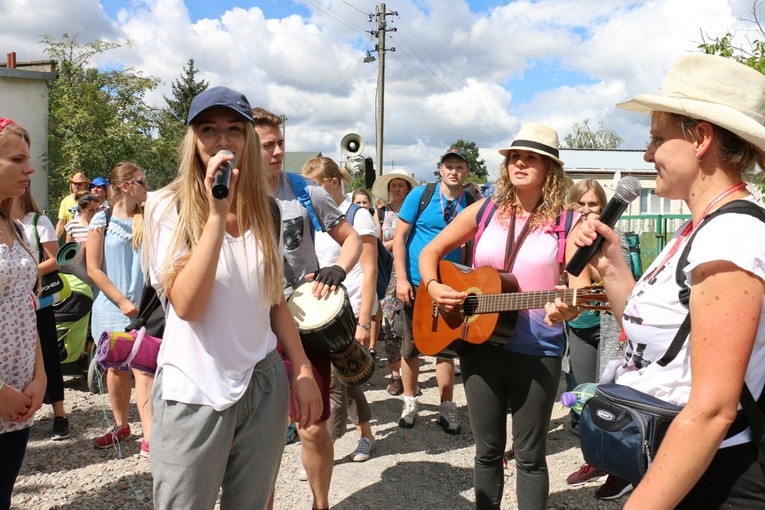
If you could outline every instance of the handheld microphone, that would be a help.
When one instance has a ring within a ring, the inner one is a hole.
[[[614,195],[604,208],[600,215],[599,220],[610,227],[613,228],[619,218],[626,209],[630,202],[639,196],[641,192],[641,185],[638,179],[634,177],[628,176],[619,181]],[[579,247],[572,258],[568,263],[565,268],[568,273],[574,276],[578,276],[593,256],[600,248],[603,242],[603,237],[599,232],[594,242],[589,246]]]
[[[223,199],[227,197],[229,193],[230,178],[234,163],[234,158],[221,164],[216,171],[214,175],[214,179],[212,191],[214,198],[219,199]],[[221,150],[215,155],[229,155],[234,156],[233,152],[226,150]]]

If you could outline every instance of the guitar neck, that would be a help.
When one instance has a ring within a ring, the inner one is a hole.
[[[539,308],[543,308],[546,303],[554,301],[556,297],[560,297],[568,306],[576,305],[577,293],[577,289],[535,291],[512,293],[488,294],[483,294],[471,296],[476,299],[476,307],[474,313],[478,314],[489,313],[495,313]]]

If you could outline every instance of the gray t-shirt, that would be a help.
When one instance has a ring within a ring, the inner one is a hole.
[[[318,266],[313,239],[311,221],[306,209],[298,200],[290,182],[283,171],[280,175],[278,184],[273,196],[278,202],[281,210],[283,251],[285,260],[289,265],[296,278],[301,282],[305,275],[316,271]],[[333,200],[324,189],[317,185],[315,181],[306,178],[306,187],[315,212],[325,230],[328,231],[335,227],[344,217]],[[289,270],[285,269],[285,276],[284,285],[286,298],[293,292],[286,277]]]

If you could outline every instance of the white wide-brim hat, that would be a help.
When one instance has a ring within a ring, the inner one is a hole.
[[[699,120],[704,120],[730,131],[761,149],[765,149],[765,75],[732,59],[700,53],[689,53],[678,58],[670,70],[661,88],[659,95],[642,94],[615,106],[625,110],[643,113],[649,113],[655,111],[679,114]]]
[[[384,200],[389,200],[389,195],[388,186],[391,180],[396,179],[402,179],[408,182],[412,188],[419,186],[419,184],[405,169],[393,169],[390,173],[382,175],[374,181],[372,188],[372,192],[375,196]]]
[[[522,126],[509,148],[499,150],[500,154],[506,157],[513,150],[524,150],[534,152],[546,156],[564,166],[564,162],[559,157],[559,140],[557,132],[552,128],[543,124],[533,123],[527,123]]]

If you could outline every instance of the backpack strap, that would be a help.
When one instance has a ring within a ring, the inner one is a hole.
[[[355,218],[356,212],[360,209],[359,205],[355,203],[351,203],[346,213],[346,219],[353,227],[353,223]]]
[[[423,194],[420,200],[418,208],[417,215],[415,219],[421,215],[421,214],[430,202],[434,194],[437,183],[431,182],[426,184]]]
[[[306,179],[301,175],[288,172],[284,172],[291,184],[297,198],[301,204],[307,211],[311,221],[312,229],[315,231],[325,231],[325,230],[314,210],[307,188]]]
[[[556,234],[558,238],[558,261],[561,267],[564,267],[565,259],[566,239],[573,226],[574,209],[564,209],[557,218],[553,230]]]
[[[39,213],[34,213],[33,218],[33,230],[35,246],[36,246],[39,254],[39,259],[41,263],[44,259],[45,261],[44,254],[40,241],[38,232],[37,228],[40,215]]]

